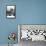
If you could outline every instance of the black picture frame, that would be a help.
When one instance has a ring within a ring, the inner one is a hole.
[[[6,8],[6,18],[9,19],[16,19],[16,5],[7,5]]]

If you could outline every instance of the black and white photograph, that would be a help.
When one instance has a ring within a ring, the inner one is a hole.
[[[38,46],[43,45],[43,43],[46,43],[46,25],[35,25],[31,24],[33,25],[29,24],[19,24],[18,27],[18,40],[20,44],[20,46],[29,46],[33,45],[34,46],[34,44],[36,45],[40,45]]]
[[[16,5],[8,5],[6,8],[6,18],[12,18],[10,19],[14,18],[12,19],[16,18]]]

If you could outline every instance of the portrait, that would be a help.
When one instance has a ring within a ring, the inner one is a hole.
[[[6,7],[6,18],[12,18],[10,19],[14,18],[12,19],[16,18],[16,5],[10,5]]]

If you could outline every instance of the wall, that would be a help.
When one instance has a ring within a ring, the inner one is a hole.
[[[0,0],[0,44],[4,43],[2,44],[8,43],[8,41],[7,37],[10,31],[11,32],[16,32],[16,35],[18,31],[17,28],[17,24],[46,24],[46,0]],[[16,19],[6,19],[6,5],[10,5],[8,4],[14,5],[12,4],[16,4]],[[16,41],[17,43],[17,38]]]
[[[16,11],[17,9],[16,14],[17,12],[17,17],[19,17],[19,19],[18,23],[21,24],[46,24],[46,0],[18,0],[20,1],[17,0],[16,3],[17,7]]]

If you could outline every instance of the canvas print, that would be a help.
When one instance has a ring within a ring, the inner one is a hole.
[[[20,36],[20,40],[25,40],[38,41],[46,41],[46,25],[28,25],[24,24],[26,25],[19,25],[20,29],[19,31],[20,31]],[[18,32],[18,33],[19,33],[19,32]]]
[[[35,43],[35,46],[38,44],[39,45],[43,44],[43,42],[46,43],[46,25],[37,25],[25,24],[19,24],[18,27],[18,38],[19,46],[32,46],[33,45],[34,46]],[[45,44],[45,46],[46,46],[46,45]]]
[[[16,5],[10,5],[9,7],[9,4],[6,8],[6,18],[16,18]]]

